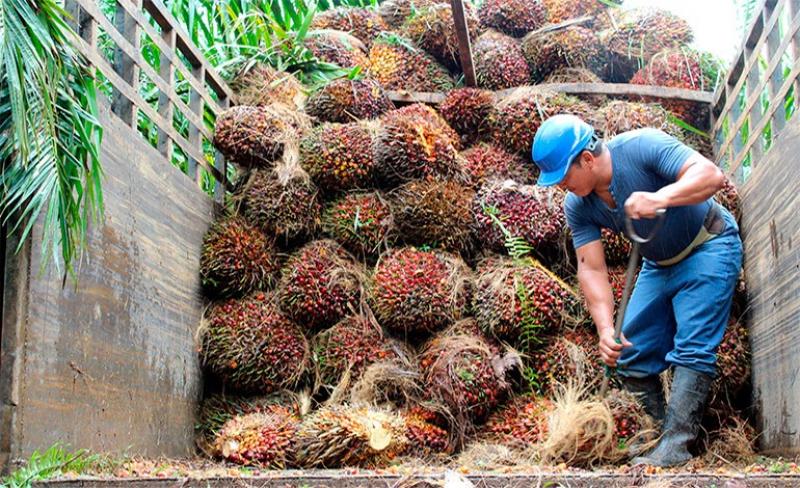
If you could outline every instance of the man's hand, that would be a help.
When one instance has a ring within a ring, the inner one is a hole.
[[[668,203],[664,197],[657,193],[645,192],[633,192],[625,202],[624,207],[626,214],[632,219],[651,218],[655,218],[658,210],[667,209]]]
[[[611,328],[605,328],[600,333],[599,348],[602,361],[609,367],[616,367],[616,363],[620,356],[623,348],[634,345],[625,339],[624,335],[620,333],[620,339],[621,343],[617,343],[614,338],[614,330]]]

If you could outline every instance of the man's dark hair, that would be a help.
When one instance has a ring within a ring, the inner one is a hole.
[[[595,157],[599,157],[603,153],[604,147],[604,143],[602,139],[597,138],[597,136],[593,136],[594,147],[590,149],[584,149],[575,157],[571,163],[571,165],[579,164],[581,157],[582,153],[587,150]],[[592,144],[590,141],[590,146]]]

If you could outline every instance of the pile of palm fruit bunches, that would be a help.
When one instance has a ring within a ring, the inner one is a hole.
[[[209,303],[198,333],[200,360],[208,379],[198,423],[198,446],[210,456],[263,469],[364,467],[381,468],[411,459],[446,465],[474,445],[499,445],[520,452],[547,440],[553,395],[569,380],[579,380],[585,395],[594,395],[603,375],[594,329],[575,279],[575,262],[559,189],[537,187],[528,149],[541,120],[562,111],[583,116],[605,137],[643,126],[659,127],[706,153],[703,138],[677,127],[664,106],[638,101],[575,97],[520,88],[499,101],[483,88],[455,88],[452,74],[458,63],[449,4],[418,0],[388,0],[378,10],[340,9],[319,13],[309,40],[320,54],[365,64],[364,77],[338,79],[309,94],[291,75],[260,64],[232,79],[237,104],[217,118],[214,145],[239,169],[234,192],[205,237],[201,257],[201,281]],[[674,56],[685,65],[691,33],[684,22],[665,12],[616,14],[601,2],[566,0],[485,0],[477,11],[469,9],[480,82],[493,90],[551,79],[611,79],[625,73],[644,83],[703,82],[701,71],[675,80]],[[719,373],[709,411],[706,442],[737,420],[749,373],[747,337],[736,305],[719,353]],[[613,444],[624,446],[650,421],[633,398],[612,388]],[[621,297],[630,244],[624,236],[602,231],[616,301]],[[398,88],[446,91],[446,99],[436,107],[420,104],[394,106],[384,91]],[[590,21],[539,34],[543,26],[588,14]],[[716,198],[736,212],[737,190],[729,184]],[[637,72],[630,63],[645,63]]]

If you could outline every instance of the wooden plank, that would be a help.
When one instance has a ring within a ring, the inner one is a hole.
[[[169,86],[174,86],[175,74],[175,66],[162,51],[160,62],[160,75]],[[165,121],[172,121],[174,116],[174,106],[171,102],[170,97],[165,92],[160,92],[159,96],[158,113],[162,115]],[[173,142],[166,132],[159,128],[158,137],[158,148],[168,161],[172,161],[174,147]],[[162,31],[162,37],[168,45],[174,47],[176,38],[174,29]]]
[[[451,0],[451,4],[458,42],[459,53],[462,71],[464,73],[466,85],[470,87],[477,87],[477,81],[473,61],[470,34],[465,14],[465,10],[463,0]]]
[[[775,28],[767,35],[767,59],[782,58],[783,52],[781,49],[781,38],[779,29]],[[767,84],[768,95],[772,104],[775,100],[774,97],[779,90],[783,80],[783,62],[781,61],[771,75]],[[774,139],[782,130],[785,126],[786,120],[786,114],[785,110],[777,110],[772,118],[772,138]],[[785,45],[784,49],[788,49],[790,42]],[[789,4],[783,8],[790,9]],[[786,36],[790,38],[794,36]],[[783,103],[783,99],[779,102]]]
[[[11,442],[11,458],[28,458],[31,452],[57,442],[98,452],[150,456],[188,457],[194,453],[195,410],[202,391],[202,378],[193,336],[204,309],[197,269],[203,236],[214,215],[214,202],[126,125],[101,102],[100,121],[105,130],[100,155],[104,171],[105,218],[88,229],[87,252],[80,266],[77,285],[65,285],[49,265],[43,274],[37,273],[44,258],[34,244],[26,269],[30,269],[28,285],[16,288],[28,300],[15,320],[24,341],[3,353],[14,353],[19,359],[19,389],[14,404],[17,429]],[[34,226],[30,242],[41,242],[41,221]],[[6,375],[0,375],[0,384],[7,381]]]
[[[164,94],[170,99],[171,103],[177,106],[190,123],[199,129],[206,137],[210,138],[212,133],[206,128],[202,118],[197,116],[175,91],[172,85],[168,83],[144,60],[139,49],[132,45],[127,38],[115,30],[96,5],[91,5],[86,11],[93,16],[100,26],[104,28],[111,39],[116,43],[117,49],[123,52],[126,58],[132,59],[138,69],[141,69],[152,81],[162,94]],[[141,103],[137,102],[138,107],[142,109]],[[136,79],[138,83],[138,72]],[[134,86],[134,90],[138,92]]]
[[[742,76],[742,74],[748,74],[754,69],[758,69],[757,63],[759,62],[758,56],[763,45],[767,41],[763,35],[760,40],[756,45],[750,46],[752,55],[748,57],[743,54],[741,55],[746,61],[742,71],[736,73],[732,72],[729,78],[729,83],[735,80],[737,80],[732,90],[733,93],[739,93],[743,86],[746,80],[746,76]],[[766,27],[766,32],[770,32],[772,29],[777,28],[779,17],[777,10],[769,20]],[[727,113],[735,101],[729,96],[726,105],[721,112],[721,114]],[[790,30],[794,32],[795,28],[796,22],[793,22],[793,26]],[[712,129],[715,131],[720,129],[719,124]],[[787,0],[779,0],[781,5]],[[742,49],[744,50],[747,45],[746,42]]]
[[[220,112],[216,101],[209,94],[202,83],[202,80],[197,80],[191,76],[191,73],[176,56],[175,45],[170,45],[166,43],[161,34],[149,23],[140,10],[132,7],[131,0],[117,0],[122,7],[126,9],[127,14],[131,16],[136,22],[141,30],[143,30],[159,49],[162,59],[167,59],[192,87],[200,93],[215,115]],[[97,11],[96,1],[92,0],[76,0],[88,11]],[[225,89],[217,93],[218,97],[221,97],[220,93],[225,93],[230,91],[226,85]],[[162,32],[168,31],[168,28],[162,28]]]
[[[210,64],[208,64],[205,58],[193,44],[190,38],[180,24],[174,21],[172,16],[160,0],[144,0],[143,7],[163,29],[167,25],[171,26],[176,32],[177,36],[177,46],[181,51],[194,66],[205,65],[205,81],[213,88],[221,99],[223,93],[227,99],[232,99],[233,94],[227,84]]]
[[[750,93],[744,108],[744,115],[752,111],[756,103],[760,103],[759,98],[762,91],[763,91],[777,67],[781,65],[782,56],[792,39],[792,37],[800,31],[800,13],[793,18],[792,24],[777,50],[778,55],[769,61],[764,77]],[[744,117],[737,120],[731,120],[731,131],[727,140],[723,145],[723,151],[724,151],[734,135],[741,129],[746,119]],[[776,94],[770,101],[771,109],[775,100],[780,100],[780,105],[783,105],[781,97]],[[721,118],[714,130],[714,131],[721,130]],[[738,86],[742,85],[747,78],[743,77],[737,85]],[[756,59],[758,58],[757,52],[754,52],[752,57]],[[732,105],[731,99],[727,104]],[[751,134],[753,134],[751,125]],[[756,66],[754,69],[759,70]]]
[[[795,81],[800,74],[800,59],[795,60],[793,68],[780,89],[775,98],[781,100],[785,97]],[[767,123],[778,108],[782,108],[784,104],[771,103],[759,124],[755,127],[750,128],[752,134],[758,134],[763,131]],[[745,143],[742,153],[732,162],[729,172],[736,171],[742,163],[747,153],[754,141],[752,137]]]
[[[741,228],[746,251],[745,268],[749,300],[749,323],[752,352],[752,375],[761,448],[774,454],[798,452],[800,446],[800,388],[796,385],[800,374],[800,283],[797,279],[800,260],[800,221],[797,217],[797,210],[800,206],[800,196],[797,192],[794,175],[800,174],[800,159],[795,156],[800,150],[800,119],[792,118],[772,148],[753,170],[747,182],[741,189],[743,214]]]
[[[227,177],[228,171],[228,163],[223,154],[215,148],[215,166],[221,173]],[[224,204],[226,191],[225,186],[221,184],[218,179],[215,183],[214,193],[215,191],[215,200],[220,204]],[[226,110],[229,106],[230,101],[228,98],[220,99],[220,105]]]
[[[791,37],[791,45],[792,61],[797,60],[800,55],[800,33],[795,33],[794,35],[786,34]],[[788,5],[790,14],[790,18],[795,18],[800,12],[800,0],[790,0]],[[800,110],[800,96],[794,96],[794,105],[795,111]],[[794,93],[800,93],[800,80],[795,80],[794,85]]]
[[[80,40],[76,44],[76,48],[80,50],[96,68],[100,70],[109,80],[112,84],[116,83],[120,88],[124,95],[128,97],[136,103],[141,111],[160,129],[164,131],[187,155],[195,158],[217,179],[224,182],[227,188],[231,185],[220,172],[215,168],[207,164],[203,155],[172,127],[171,121],[164,121],[162,117],[146,103],[138,93],[132,91],[116,73],[99,53],[89,49],[87,45]]]
[[[127,14],[125,9],[117,3],[115,11],[115,20],[113,27],[101,13],[102,20],[101,24],[109,35],[114,34],[125,42],[119,42],[115,39],[116,45],[114,51],[114,69],[120,76],[134,91],[138,93],[139,81],[139,69],[135,57],[130,53],[138,53],[140,44],[139,31],[138,26],[134,19]],[[137,114],[132,100],[121,94],[119,88],[115,87],[112,104],[112,110],[128,125],[135,128],[137,123]],[[100,19],[95,18],[99,23]]]
[[[194,90],[190,90],[190,109],[196,117],[202,120],[203,116],[203,102],[198,92]],[[189,142],[202,153],[203,151],[203,145],[201,136],[201,132],[191,125],[189,128]],[[197,170],[198,162],[190,157],[187,172],[187,174],[199,184],[202,173]],[[204,67],[201,65],[194,69],[193,74],[199,79],[204,79]],[[210,135],[207,140],[212,140]]]
[[[625,95],[683,100],[706,104],[711,104],[713,93],[693,90],[670,88],[647,85],[600,83],[551,83],[549,84],[540,84],[527,87],[532,93],[553,91],[571,94],[603,94],[615,96],[621,96]],[[437,104],[444,100],[445,94],[440,92],[426,92],[388,91],[387,94],[391,100],[398,102],[424,103]],[[514,88],[495,92],[495,99],[501,100],[520,88]]]

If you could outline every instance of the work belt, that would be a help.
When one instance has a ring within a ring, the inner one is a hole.
[[[656,262],[659,266],[670,266],[678,263],[690,254],[693,250],[714,237],[720,234],[725,230],[726,224],[719,206],[717,203],[712,201],[711,206],[700,229],[694,239],[690,244],[674,257]]]

